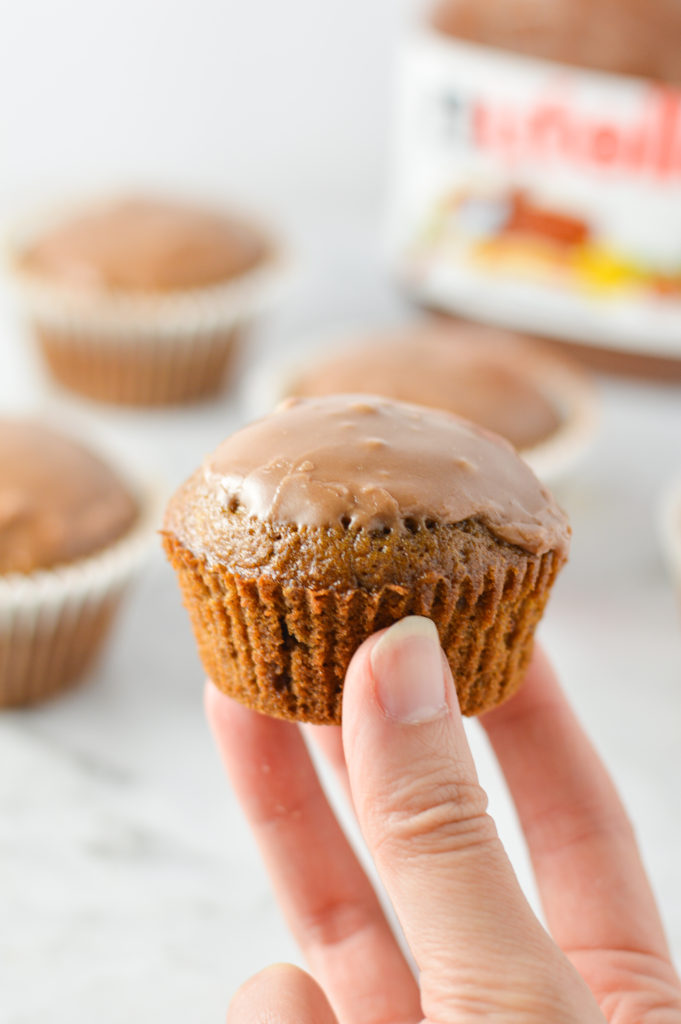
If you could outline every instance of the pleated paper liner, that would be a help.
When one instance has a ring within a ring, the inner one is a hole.
[[[451,577],[430,570],[407,585],[388,583],[377,588],[317,589],[297,584],[283,584],[265,575],[249,578],[196,557],[175,537],[166,533],[163,546],[177,573],[186,606],[189,612],[205,671],[219,689],[259,712],[286,719],[326,724],[340,723],[344,677],[353,653],[368,636],[408,615],[425,615],[435,622],[455,680],[462,713],[475,715],[505,700],[521,684],[531,653],[534,632],[562,561],[553,551],[536,557],[489,538],[490,563],[484,571],[469,573],[463,563]]]
[[[144,337],[98,338],[93,334],[66,333],[41,325],[36,327],[37,340],[44,359],[54,379],[67,389],[95,400],[116,404],[153,407],[193,402],[219,394],[227,385],[238,357],[243,335],[242,328],[205,333]]]
[[[159,496],[151,492],[140,497],[140,515],[135,525],[126,535],[97,554],[60,567],[26,574],[11,574],[0,576],[0,708],[32,704],[56,695],[80,681],[99,654],[121,602],[144,561],[157,523]]]
[[[35,333],[40,350],[53,377],[66,388],[88,397],[118,404],[159,406],[199,400],[214,394],[228,385],[230,370],[235,366],[239,343],[256,318],[269,308],[284,290],[291,266],[281,247],[269,241],[266,255],[258,265],[221,284],[151,294],[80,290],[51,281],[22,267],[19,258],[28,241],[56,218],[52,214],[17,230],[9,243],[8,264],[22,310]]]

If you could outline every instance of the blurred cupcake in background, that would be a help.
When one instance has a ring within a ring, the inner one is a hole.
[[[540,344],[507,332],[461,323],[446,325],[434,322],[383,335],[340,339],[326,355],[309,358],[304,365],[288,367],[279,390],[279,397],[292,396],[308,397],[340,393],[372,393],[455,413],[508,439],[543,479],[555,479],[572,466],[590,440],[594,427],[595,395],[592,382],[582,369],[544,349]]]
[[[270,303],[281,275],[282,255],[274,242],[256,225],[223,211],[163,198],[131,196],[83,206],[47,218],[43,216],[16,232],[10,244],[10,263],[20,300],[51,374],[62,386],[93,399],[122,404],[152,406],[189,402],[213,395],[226,386],[238,352],[239,342],[255,316]]]
[[[89,450],[38,421],[0,418],[0,707],[29,704],[57,694],[80,679],[98,655],[123,596],[149,546],[153,530],[153,500],[128,483],[108,463]]]

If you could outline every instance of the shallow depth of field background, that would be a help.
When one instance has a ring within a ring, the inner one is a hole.
[[[216,403],[174,412],[128,412],[89,405],[52,392],[36,366],[6,290],[0,283],[0,408],[43,410],[147,471],[166,489],[175,486],[251,409],[247,384],[304,336],[327,335],[343,325],[394,325],[416,315],[385,276],[383,246],[396,45],[415,0],[224,0],[0,1],[0,230],[22,211],[57,198],[123,187],[176,189],[244,205],[270,220],[290,243],[294,268],[285,297],[252,339],[244,387]],[[274,903],[247,829],[224,780],[203,721],[201,671],[173,577],[156,551],[144,579],[126,608],[105,657],[87,686],[44,708],[0,715],[0,1024],[120,1022],[144,1017],[171,1023],[220,1021],[235,986],[267,962],[298,957]],[[576,531],[572,559],[555,593],[542,633],[574,701],[626,797],[678,957],[681,953],[681,884],[678,877],[681,690],[681,614],[660,555],[654,518],[658,493],[670,476],[681,473],[681,388],[603,380],[601,424],[593,448],[561,494]],[[470,734],[498,825],[523,884],[536,905],[527,858],[501,778],[475,727]]]
[[[391,102],[391,69],[395,39],[414,0],[377,0],[370,4],[308,0],[277,3],[272,0],[199,0],[193,2],[142,0],[90,4],[83,0],[26,0],[18,5],[2,0],[0,28],[0,202],[4,211],[26,197],[123,182],[192,186],[248,200],[281,216],[316,204],[372,207],[382,200]]]

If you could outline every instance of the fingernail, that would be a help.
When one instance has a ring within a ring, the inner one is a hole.
[[[448,710],[439,639],[436,627],[430,619],[415,616],[403,619],[388,629],[371,650],[370,659],[377,699],[386,716],[403,724],[418,724],[438,717]]]

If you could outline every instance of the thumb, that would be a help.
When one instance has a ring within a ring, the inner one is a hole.
[[[288,964],[277,964],[267,968],[248,980],[238,991],[231,1002],[227,1016],[227,1024],[305,1024],[338,1024],[323,992],[310,976],[298,968]]]
[[[487,810],[487,797],[480,785],[465,734],[449,666],[440,649],[436,628],[429,619],[411,616],[367,641],[356,654],[346,674],[343,709],[343,738],[351,788],[359,822],[420,971],[423,1011],[428,1019],[440,1019],[448,1011],[474,1007],[500,1008],[510,997],[517,1012],[517,993],[532,992],[532,1021],[545,982],[549,1001],[547,1020],[574,1019],[560,1014],[560,991],[571,987],[561,975],[572,970],[536,919],[522,893]]]

